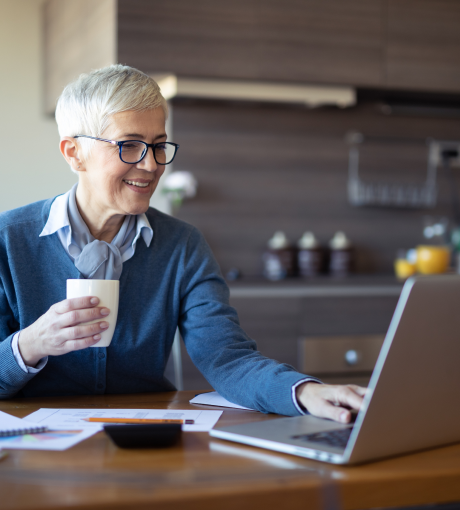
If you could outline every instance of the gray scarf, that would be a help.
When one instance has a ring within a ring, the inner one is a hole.
[[[99,241],[93,237],[81,216],[76,203],[76,197],[77,183],[72,189],[69,195],[68,208],[68,215],[72,233],[72,244],[75,248],[72,251],[75,266],[86,279],[102,279],[119,280],[123,267],[122,255],[131,245],[136,234],[137,219],[137,215],[127,215],[119,231],[110,244],[104,241]]]

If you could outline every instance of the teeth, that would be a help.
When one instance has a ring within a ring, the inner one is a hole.
[[[143,188],[147,187],[150,184],[148,183],[141,183],[133,181],[125,180],[123,181],[127,183],[129,183],[128,184]]]

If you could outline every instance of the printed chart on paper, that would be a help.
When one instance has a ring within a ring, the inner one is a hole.
[[[212,429],[222,414],[222,411],[187,410],[167,409],[59,409],[54,409],[42,408],[26,417],[27,420],[51,428],[68,429],[77,428],[87,430],[91,429],[101,430],[103,427],[103,423],[92,423],[84,420],[88,418],[114,418],[121,419],[125,418],[144,419],[171,419],[194,420],[194,424],[182,426],[183,431],[198,432],[206,432]]]

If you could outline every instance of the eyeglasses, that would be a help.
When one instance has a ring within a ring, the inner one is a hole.
[[[166,165],[172,163],[179,147],[179,145],[171,142],[161,142],[152,144],[148,144],[142,141],[136,140],[117,141],[99,138],[86,135],[76,135],[72,138],[78,138],[82,137],[110,143],[119,147],[119,156],[121,161],[128,164],[136,164],[144,159],[147,153],[149,147],[151,147],[156,163],[160,165]]]

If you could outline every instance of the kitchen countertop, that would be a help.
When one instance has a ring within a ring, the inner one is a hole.
[[[231,298],[263,298],[286,297],[296,298],[309,297],[320,297],[399,296],[403,286],[404,282],[391,275],[360,274],[343,277],[321,276],[313,278],[292,278],[276,281],[272,281],[262,278],[242,278],[235,281],[228,282]]]

